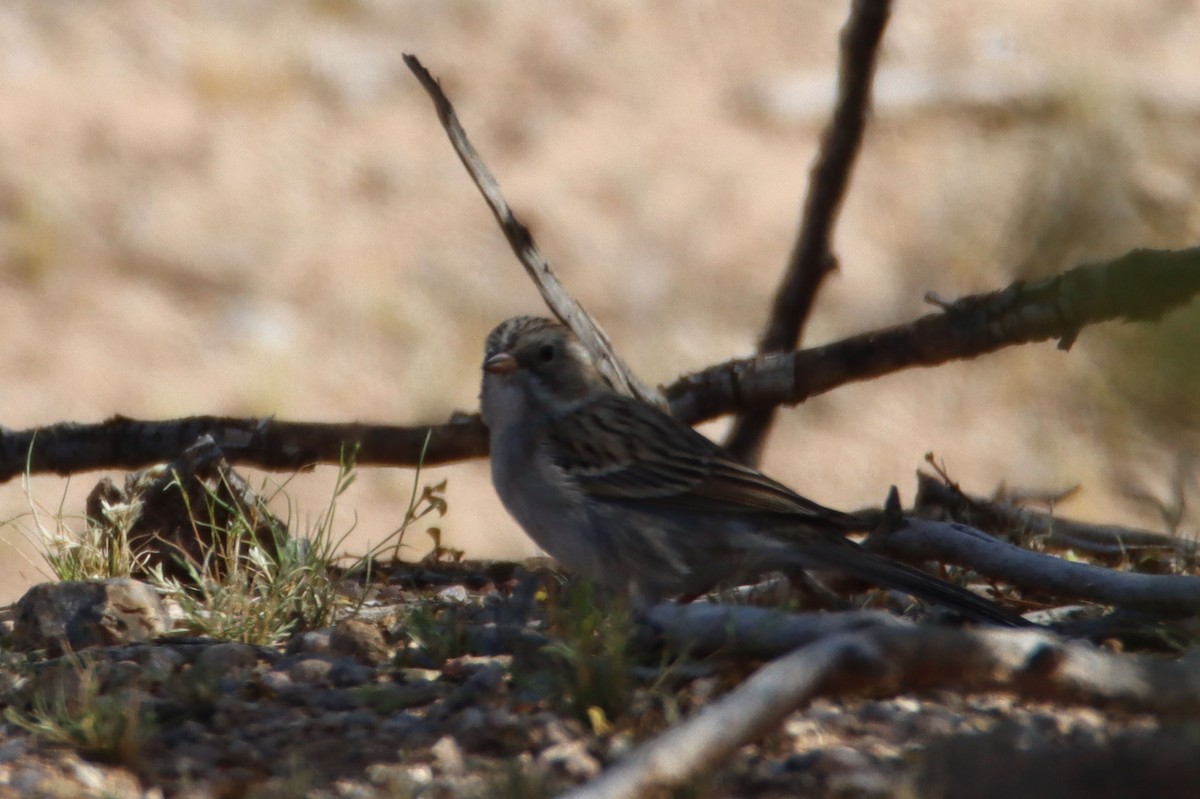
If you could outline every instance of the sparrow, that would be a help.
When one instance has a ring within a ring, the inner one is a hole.
[[[567,569],[627,594],[641,607],[673,596],[700,595],[722,585],[773,571],[815,570],[840,572],[880,586],[902,590],[976,621],[1022,627],[1029,622],[974,593],[902,563],[869,552],[845,535],[865,528],[855,516],[824,507],[739,461],[706,437],[656,407],[613,390],[596,369],[590,356],[567,327],[546,317],[518,316],[501,323],[487,336],[480,398],[482,417],[489,430],[492,480],[503,505],[538,546]]]

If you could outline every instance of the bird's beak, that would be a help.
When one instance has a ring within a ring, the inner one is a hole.
[[[517,367],[517,361],[512,355],[506,352],[501,352],[486,359],[482,367],[485,372],[492,374],[505,375],[514,371]]]

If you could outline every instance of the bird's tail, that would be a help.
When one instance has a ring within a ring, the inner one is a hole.
[[[846,539],[844,544],[816,544],[803,547],[802,562],[806,568],[827,569],[844,573],[884,587],[900,590],[956,612],[973,621],[1012,627],[1036,627],[1037,625],[979,595],[903,563],[885,558],[868,551]]]

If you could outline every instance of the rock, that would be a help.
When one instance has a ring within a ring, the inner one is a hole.
[[[382,763],[370,766],[367,770],[368,779],[374,784],[388,789],[389,795],[402,796],[421,794],[421,789],[433,782],[433,768],[427,764],[409,765],[401,765]]]
[[[67,650],[77,651],[91,647],[120,645],[151,640],[165,633],[169,627],[168,617],[160,597],[150,586],[132,579],[114,578],[102,581],[75,581],[36,584],[18,601],[12,640],[12,648],[22,650],[46,650],[53,657]]]
[[[523,718],[505,709],[470,706],[460,712],[456,723],[452,724],[450,731],[463,751],[470,753],[512,755],[525,750],[528,742],[528,729]]]
[[[468,599],[469,595],[466,587],[462,585],[452,585],[438,592],[436,596],[438,600],[448,602],[463,603]]]
[[[328,680],[334,687],[345,688],[357,686],[372,682],[375,676],[375,671],[373,667],[362,664],[350,658],[342,658],[335,661],[328,674]]]
[[[4,799],[22,797],[88,799],[161,799],[163,793],[154,788],[147,791],[142,790],[136,777],[127,769],[88,762],[76,752],[41,748],[21,743],[21,757],[0,763],[0,796]],[[5,745],[5,749],[11,748],[11,743]]]
[[[157,682],[164,682],[178,672],[186,661],[186,657],[175,649],[164,647],[149,646],[135,656],[135,660],[141,667],[147,679]]]
[[[392,714],[401,709],[425,706],[441,698],[446,692],[446,684],[433,682],[422,682],[414,684],[376,683],[360,686],[353,691],[359,704],[381,714]]]
[[[390,652],[381,630],[377,625],[355,619],[346,619],[335,626],[330,635],[329,646],[332,651],[351,656],[365,665],[376,665],[386,662],[390,657]]]
[[[457,775],[463,773],[465,766],[465,762],[463,752],[452,736],[442,736],[430,749],[443,774]]]
[[[329,652],[331,647],[332,633],[330,629],[317,630],[298,633],[292,636],[287,643],[285,651],[286,655],[317,654],[323,654]]]
[[[600,763],[588,750],[586,741],[578,739],[556,744],[542,751],[538,756],[538,762],[543,763],[548,766],[560,768],[571,777],[578,780],[588,780],[597,776],[601,769]]]
[[[214,682],[229,680],[240,683],[257,664],[258,658],[256,649],[250,645],[234,642],[222,642],[205,647],[196,658],[193,667],[193,678]]]
[[[320,683],[326,681],[333,667],[333,663],[328,657],[306,657],[295,662],[288,670],[288,675],[294,683],[305,684]]]
[[[260,685],[267,691],[274,693],[285,691],[293,688],[295,684],[288,673],[280,671],[271,670],[263,674],[260,679]]]

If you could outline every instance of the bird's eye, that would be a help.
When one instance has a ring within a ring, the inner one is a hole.
[[[546,344],[541,347],[539,351],[539,356],[542,362],[545,363],[552,361],[554,359],[556,352],[554,346],[550,344]]]

